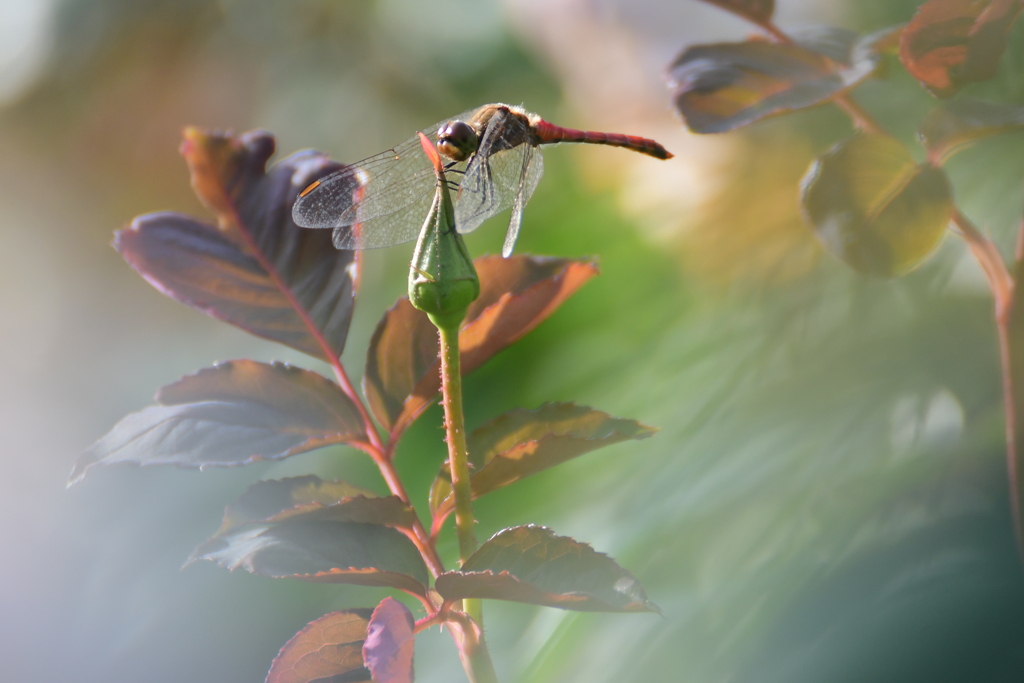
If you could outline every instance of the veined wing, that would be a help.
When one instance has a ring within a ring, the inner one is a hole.
[[[500,111],[492,117],[485,130],[476,154],[472,157],[461,182],[455,205],[455,222],[460,233],[471,232],[487,219],[512,206],[519,187],[524,168],[528,168],[532,149],[529,140],[529,129],[519,118],[506,111]]]
[[[436,179],[430,163],[424,155],[416,135],[400,145],[353,164],[325,178],[304,192],[293,205],[293,218],[297,225],[309,228],[332,228],[334,245],[340,249],[365,249],[391,246],[415,239],[429,210]],[[423,131],[432,140],[436,140],[436,132],[444,122],[439,122]]]
[[[543,174],[543,159],[540,149],[528,144],[520,146],[525,149],[523,156],[518,188],[514,196],[510,220],[502,250],[503,257],[507,258],[511,256],[521,227],[524,208],[537,186]]]

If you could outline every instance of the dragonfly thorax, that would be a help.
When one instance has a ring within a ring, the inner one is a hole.
[[[459,120],[453,120],[445,124],[438,130],[436,146],[440,154],[456,162],[464,161],[477,151],[480,140],[479,135],[473,127],[467,123]]]

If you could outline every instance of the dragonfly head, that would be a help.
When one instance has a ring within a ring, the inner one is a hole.
[[[440,154],[454,161],[464,161],[476,151],[479,145],[479,135],[471,125],[459,120],[454,120],[444,124],[438,131],[436,146]]]

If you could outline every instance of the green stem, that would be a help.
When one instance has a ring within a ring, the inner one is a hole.
[[[441,364],[442,394],[453,491],[455,502],[455,520],[459,545],[460,565],[464,563],[477,548],[474,530],[475,519],[473,513],[468,452],[463,408],[460,357],[458,334],[459,323],[448,324],[431,316],[439,331]],[[463,609],[467,617],[461,624],[460,656],[471,683],[498,683],[483,634],[482,625],[482,601],[478,599],[463,600]]]
[[[446,433],[455,506],[455,517],[461,564],[476,550],[476,541],[474,533],[474,517],[472,507],[468,454],[463,411],[458,326],[438,325],[440,342],[442,391]]]
[[[499,683],[486,645],[481,627],[466,615],[454,611],[450,616],[449,627],[457,643],[461,660],[468,677],[471,683]]]

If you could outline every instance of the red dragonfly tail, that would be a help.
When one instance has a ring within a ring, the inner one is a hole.
[[[626,148],[664,160],[674,157],[659,143],[650,139],[622,134],[584,131],[559,127],[541,119],[532,126],[538,144],[551,144],[563,142],[599,144]]]

